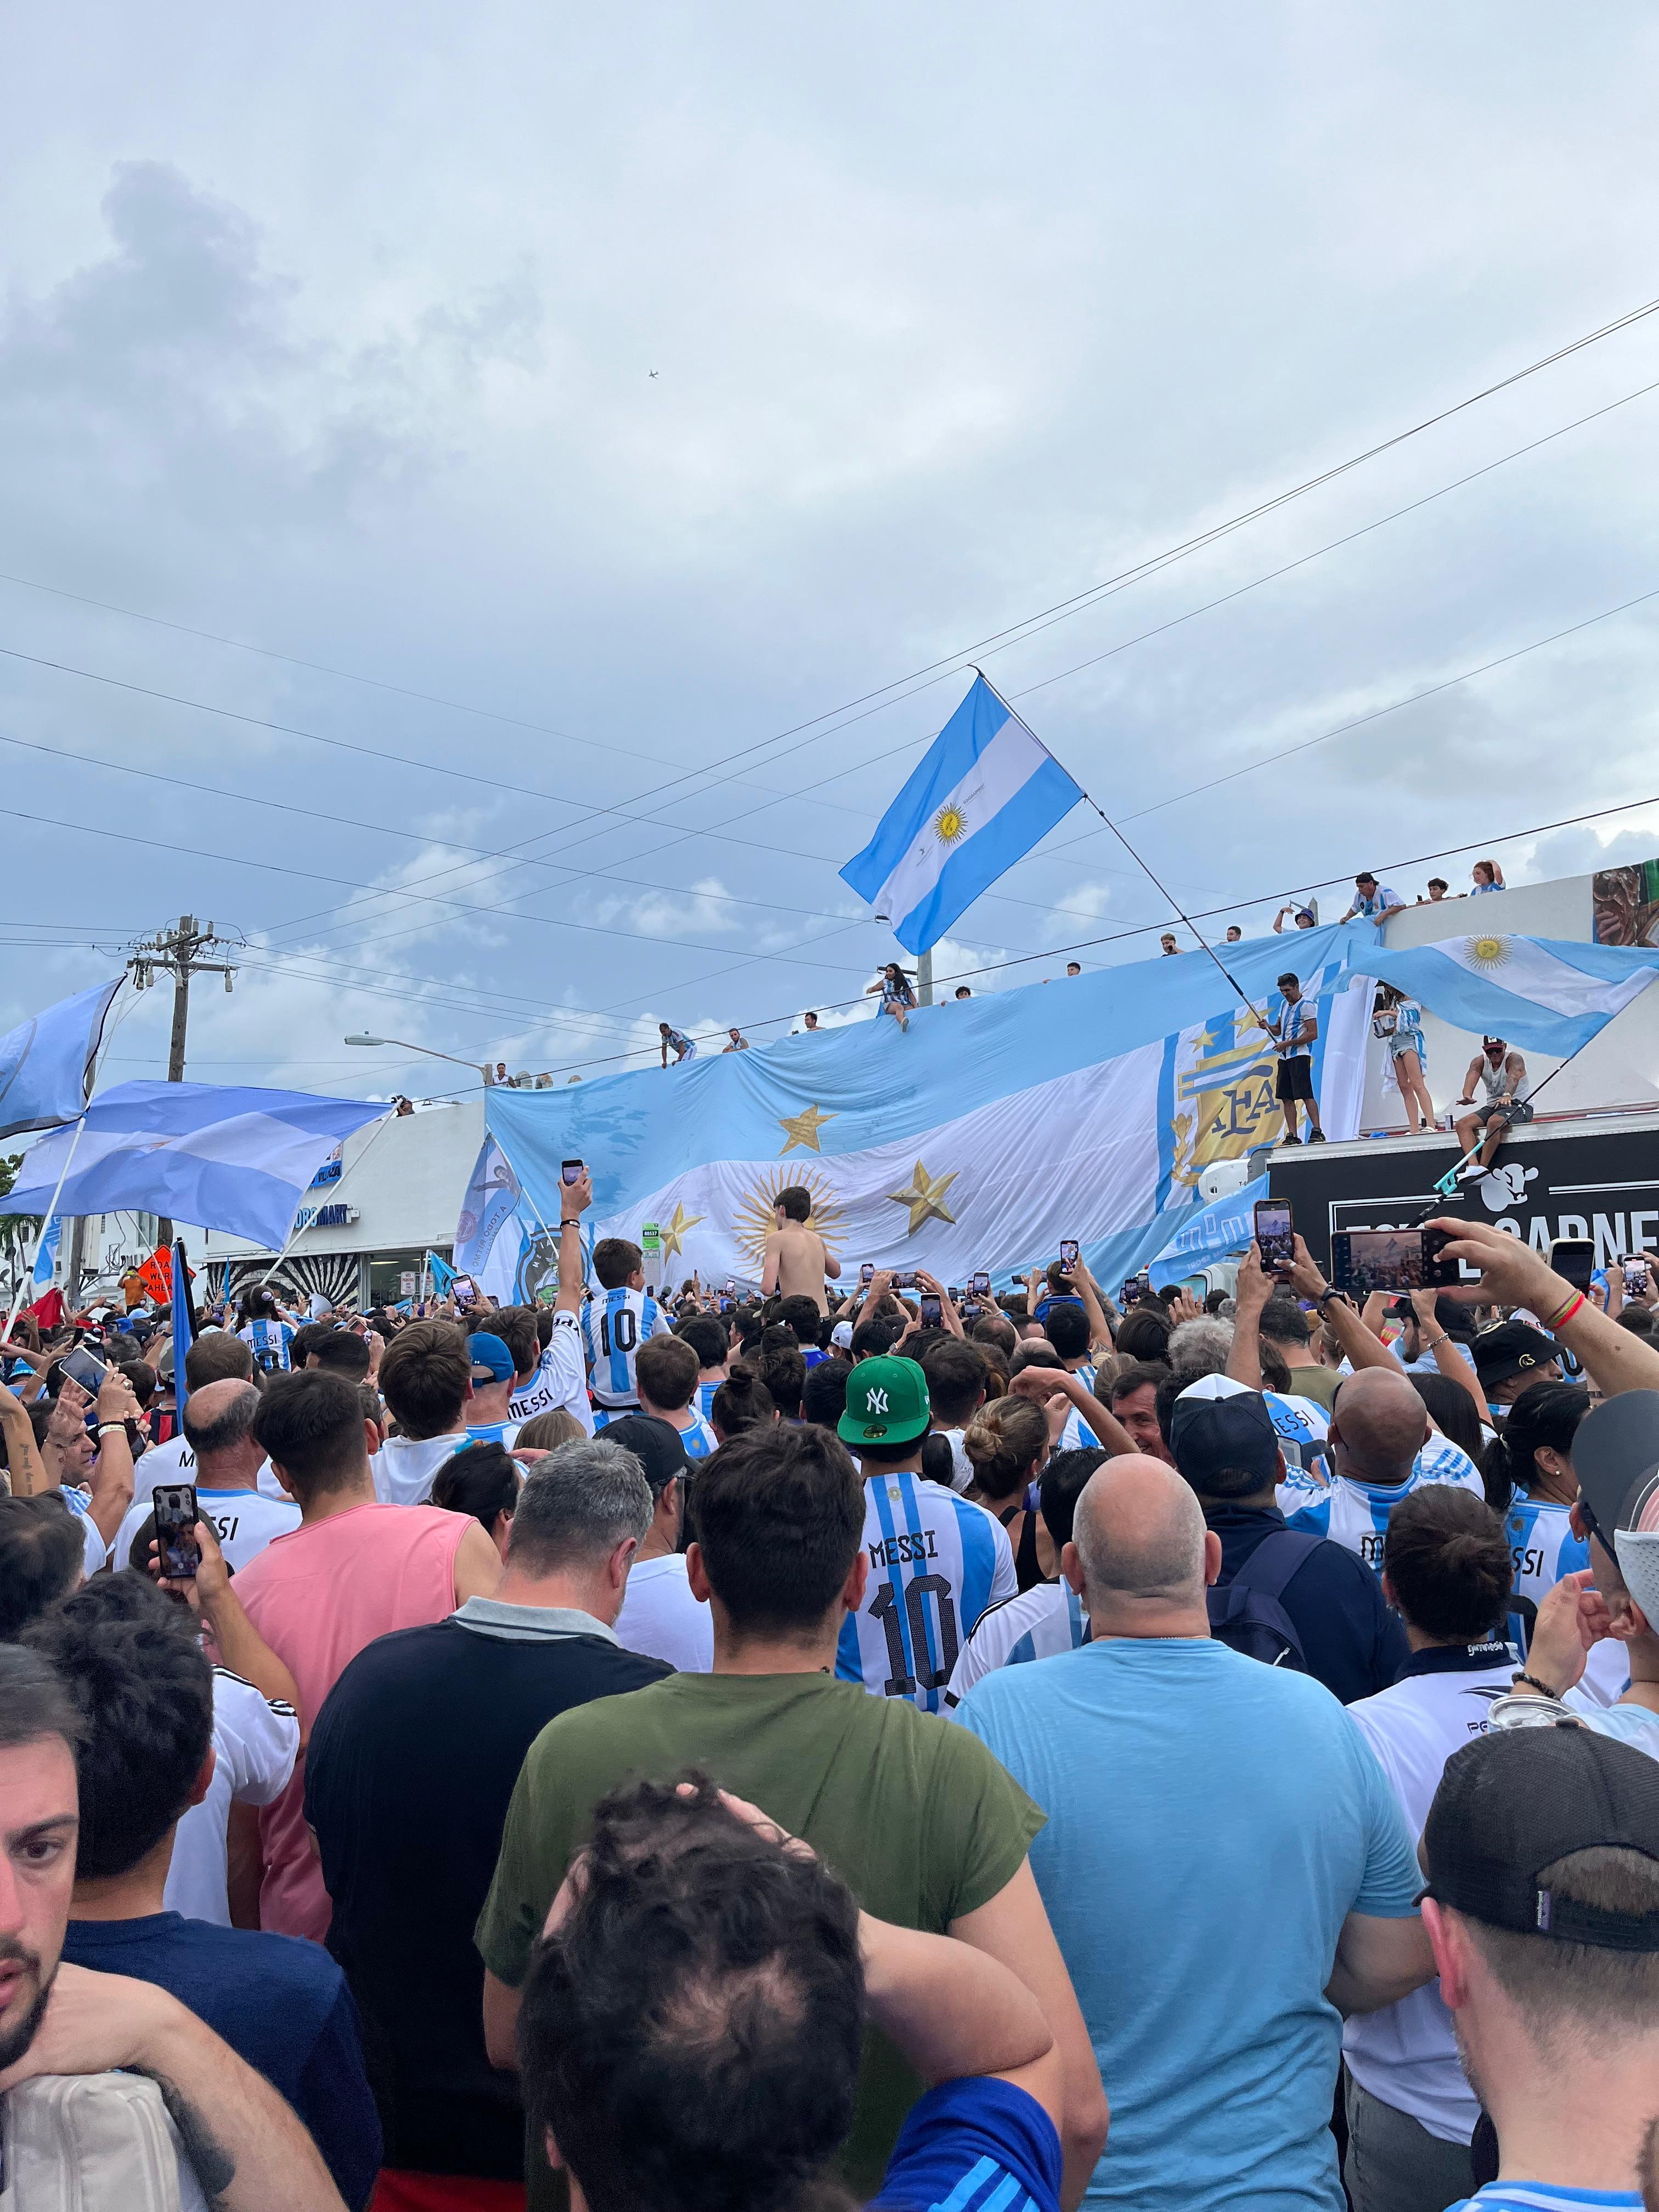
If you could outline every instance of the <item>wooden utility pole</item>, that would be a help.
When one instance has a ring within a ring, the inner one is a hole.
[[[128,964],[133,974],[135,989],[143,990],[153,986],[157,970],[171,974],[174,980],[174,995],[167,1080],[181,1083],[184,1079],[186,1049],[190,979],[194,973],[222,973],[228,994],[233,988],[234,966],[228,962],[201,958],[199,954],[225,941],[216,938],[212,922],[188,915],[139,945]],[[158,1217],[157,1243],[171,1243],[174,1226],[168,1218]]]

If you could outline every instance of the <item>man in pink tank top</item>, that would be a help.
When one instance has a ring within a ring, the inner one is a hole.
[[[377,1502],[358,1392],[342,1378],[321,1368],[274,1377],[264,1391],[252,1433],[269,1455],[271,1472],[301,1509],[301,1526],[272,1542],[236,1577],[236,1592],[249,1619],[295,1675],[306,1734],[341,1672],[367,1644],[387,1632],[441,1620],[470,1596],[491,1595],[501,1576],[501,1558],[482,1526],[470,1516],[425,1505],[387,1505]],[[286,1790],[260,1814],[264,1866],[259,1920],[264,1929],[324,1942],[331,1910],[303,1813],[304,1753]]]

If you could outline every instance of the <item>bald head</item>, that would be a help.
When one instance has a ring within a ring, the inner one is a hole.
[[[265,1455],[252,1438],[252,1424],[261,1402],[259,1391],[246,1380],[221,1379],[188,1391],[182,1423],[185,1440],[198,1458],[198,1486],[246,1486],[252,1480]]]
[[[1429,1435],[1430,1424],[1423,1401],[1405,1374],[1385,1368],[1366,1368],[1342,1380],[1330,1424],[1330,1439],[1339,1471],[1356,1480],[1391,1486],[1408,1480],[1417,1455]]]
[[[1175,1468],[1148,1456],[1135,1455],[1111,1458],[1094,1473],[1077,1503],[1073,1539],[1091,1615],[1130,1611],[1204,1613],[1207,1579],[1206,1532],[1202,1510],[1192,1489]],[[1146,1627],[1139,1633],[1166,1633],[1162,1627]]]

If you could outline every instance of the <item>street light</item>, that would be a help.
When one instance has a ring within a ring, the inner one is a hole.
[[[477,1064],[406,1041],[363,1034],[346,1036],[343,1041],[347,1047],[375,1048],[392,1046],[447,1060],[457,1065],[466,1066],[474,1073],[477,1073]]]

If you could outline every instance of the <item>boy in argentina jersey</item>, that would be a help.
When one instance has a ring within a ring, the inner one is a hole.
[[[640,1345],[669,1328],[668,1318],[644,1286],[643,1255],[641,1246],[623,1239],[607,1237],[594,1246],[592,1265],[600,1287],[582,1309],[580,1328],[597,1428],[615,1414],[640,1410],[634,1360]]]
[[[880,1356],[854,1367],[838,1433],[861,1463],[866,1503],[863,1547],[871,1568],[864,1599],[843,1623],[837,1653],[836,1675],[878,1696],[907,1698],[925,1711],[939,1713],[963,1645],[989,1604],[1017,1594],[1016,1571],[1006,1534],[991,1513],[920,1475],[921,1450],[931,1421],[927,1388],[921,1368],[908,1359]]]
[[[691,1404],[697,1386],[699,1365],[696,1351],[675,1334],[666,1333],[655,1335],[634,1355],[641,1412],[659,1420],[677,1432],[688,1460],[702,1460],[718,1448],[718,1441],[709,1423]]]
[[[1424,1482],[1452,1482],[1485,1497],[1480,1474],[1466,1454],[1431,1427],[1423,1402],[1403,1374],[1394,1369],[1366,1368],[1344,1379],[1330,1422],[1328,1443],[1334,1476],[1324,1486],[1301,1472],[1278,1486],[1278,1501],[1291,1528],[1340,1541],[1375,1568],[1380,1565],[1383,1538],[1392,1509]]]

